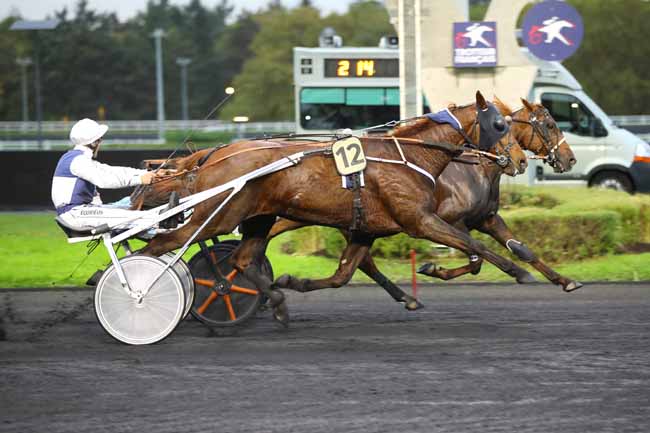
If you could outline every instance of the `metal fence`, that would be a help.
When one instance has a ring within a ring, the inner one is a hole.
[[[295,129],[295,122],[241,122],[237,123],[214,120],[169,120],[164,122],[165,131],[196,132],[219,132],[230,133],[236,136],[243,137],[255,135],[290,132]],[[105,145],[118,144],[165,144],[165,138],[158,135],[159,123],[154,119],[144,121],[111,121],[101,122],[109,125],[109,133],[104,141]],[[38,122],[0,122],[0,150],[29,150],[38,148]],[[49,121],[41,123],[42,139],[42,149],[49,149],[59,147],[67,144],[69,131],[74,124],[74,121]]]
[[[238,123],[215,120],[166,120],[164,124],[165,131],[198,132],[219,132],[230,133],[240,137],[248,137],[265,133],[281,133],[293,131],[295,127],[295,123],[291,121],[271,122],[244,122]],[[165,139],[158,136],[159,124],[157,120],[145,120],[141,121],[104,121],[109,127],[110,134],[105,141],[105,145],[118,144],[149,144],[160,145],[165,143]],[[38,126],[37,122],[18,122],[0,122],[0,150],[29,150],[38,148],[37,138]],[[50,149],[67,145],[69,131],[74,121],[48,121],[41,124],[43,137],[42,144],[42,149]],[[650,115],[631,115],[627,116],[611,116],[612,121],[619,126],[630,130],[646,141],[650,141]]]

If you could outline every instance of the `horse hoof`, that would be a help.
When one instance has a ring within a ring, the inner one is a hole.
[[[284,303],[285,298],[283,293],[279,290],[275,290],[271,291],[268,297],[269,297],[269,301],[271,306],[275,308],[276,307]]]
[[[436,270],[436,266],[434,263],[428,262],[422,265],[418,268],[417,273],[427,275],[431,276],[430,275]]]
[[[516,281],[521,284],[535,283],[538,281],[528,272],[526,272],[521,275],[516,276]]]
[[[277,278],[273,284],[275,287],[284,288],[288,288],[290,284],[291,280],[291,276],[287,274],[284,274]]]
[[[571,292],[580,288],[584,285],[583,284],[579,282],[575,281],[571,281],[568,285],[564,286],[563,289],[566,292]]]
[[[405,299],[404,304],[405,309],[409,310],[410,311],[415,311],[419,309],[424,308],[424,305],[417,300],[418,299],[408,297],[411,299]]]
[[[273,316],[275,320],[286,328],[288,328],[290,319],[288,309],[285,302],[283,302],[276,306],[273,311]]]

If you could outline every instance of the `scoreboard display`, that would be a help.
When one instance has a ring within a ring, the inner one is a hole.
[[[327,78],[372,78],[399,77],[399,59],[371,58],[348,58],[344,59],[338,58],[336,59],[324,59],[324,76]]]

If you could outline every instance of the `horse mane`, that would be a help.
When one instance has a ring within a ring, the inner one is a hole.
[[[425,117],[417,117],[405,123],[403,123],[395,127],[390,133],[390,135],[398,137],[411,136],[421,132],[426,129],[431,127],[432,121]]]
[[[432,135],[427,138],[433,141],[448,141],[446,134],[450,131],[446,128],[438,127],[434,128],[433,126],[438,125],[427,117],[425,116],[412,118],[405,123],[399,125],[392,130],[389,135],[398,137],[413,136],[426,131]],[[451,112],[461,109],[467,108],[474,105],[472,104],[468,104],[460,106],[451,103],[448,107]],[[445,126],[451,128],[450,124]]]

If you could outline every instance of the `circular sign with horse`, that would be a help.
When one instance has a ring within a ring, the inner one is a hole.
[[[539,3],[532,7],[524,17],[522,29],[522,36],[525,44],[533,55],[543,60],[558,61],[566,59],[576,51],[582,41],[584,29],[581,16],[575,8],[564,2],[552,0]]]

